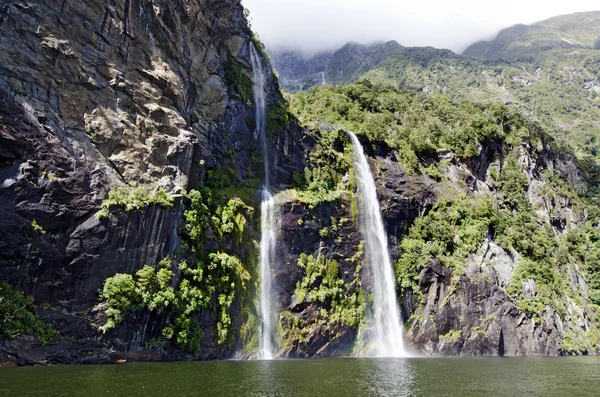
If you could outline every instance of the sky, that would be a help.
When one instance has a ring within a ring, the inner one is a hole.
[[[596,0],[541,1],[523,0],[333,0],[242,0],[242,4],[250,11],[250,21],[252,28],[267,46],[292,48],[311,54],[325,50],[336,49],[348,41],[355,41],[366,44],[377,41],[397,40],[403,46],[431,46],[461,52],[469,45],[480,40],[493,38],[500,29],[520,23],[530,24],[553,16],[575,12],[600,10],[600,3]]]

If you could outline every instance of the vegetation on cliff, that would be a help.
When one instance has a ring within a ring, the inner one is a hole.
[[[163,189],[157,189],[153,190],[145,186],[138,186],[133,184],[125,186],[117,187],[109,191],[108,198],[102,202],[101,209],[96,215],[98,219],[106,218],[112,207],[119,207],[128,212],[132,210],[138,210],[150,205],[157,205],[163,208],[168,209],[172,208],[174,203],[174,198]]]
[[[503,30],[494,40],[474,44],[461,55],[444,50],[427,47],[404,47],[393,41],[370,45],[348,43],[329,57],[323,69],[327,82],[335,85],[348,83],[364,78],[375,84],[381,84],[408,91],[445,95],[456,104],[466,100],[482,103],[502,103],[537,122],[562,145],[571,149],[583,160],[593,159],[598,164],[600,156],[599,128],[597,121],[600,117],[598,104],[600,89],[598,82],[600,54],[597,45],[600,31],[596,22],[598,11],[560,16],[528,26],[519,25]],[[287,72],[290,65],[284,64],[282,71]],[[312,84],[321,85],[319,79]]]
[[[99,305],[106,315],[106,322],[100,327],[105,332],[121,323],[128,313],[145,310],[165,315],[169,320],[161,333],[167,340],[171,340],[186,353],[196,355],[200,352],[203,332],[197,318],[199,312],[203,309],[215,310],[218,314],[215,342],[219,344],[232,344],[235,339],[232,324],[231,306],[236,298],[241,298],[242,305],[251,305],[254,286],[251,280],[256,259],[256,249],[252,233],[247,227],[255,211],[238,198],[233,198],[222,204],[219,200],[213,201],[211,189],[189,192],[189,206],[185,213],[185,241],[189,255],[174,266],[172,258],[165,258],[154,266],[145,266],[135,274],[118,274],[106,280],[100,296],[101,301]],[[243,248],[246,255],[243,261],[231,253]],[[210,250],[206,248],[207,239],[212,241]],[[247,288],[248,283],[252,283],[252,288]]]
[[[0,339],[12,340],[20,336],[32,335],[43,344],[50,343],[55,333],[50,324],[41,319],[37,312],[37,307],[33,302],[32,297],[27,297],[20,291],[14,290],[7,282],[0,282]]]
[[[422,298],[420,272],[435,260],[454,271],[455,277],[462,275],[486,240],[494,242],[517,258],[512,277],[504,291],[519,309],[535,321],[541,322],[549,307],[564,318],[569,318],[573,302],[597,322],[589,332],[569,331],[562,346],[565,351],[595,351],[600,345],[598,336],[598,253],[598,210],[593,201],[594,193],[586,188],[585,182],[569,180],[564,173],[545,168],[541,159],[559,149],[541,127],[510,108],[499,104],[486,105],[469,102],[454,103],[444,96],[403,92],[363,80],[346,86],[315,88],[296,94],[291,103],[296,116],[328,145],[318,146],[309,155],[313,169],[307,169],[304,187],[309,191],[318,191],[317,186],[324,186],[324,191],[352,189],[340,182],[351,169],[345,154],[344,137],[337,128],[352,130],[376,153],[384,147],[399,158],[405,171],[417,178],[434,180],[441,197],[402,233],[396,265],[399,290],[403,296],[407,290]],[[531,200],[532,195],[541,196],[542,200],[565,201],[581,220],[574,224],[561,225],[561,215],[551,211],[548,219],[539,214],[546,209]],[[485,184],[485,191],[472,191],[465,182],[451,175],[462,167],[474,167],[486,160],[484,171],[478,176]],[[568,279],[574,270],[585,275],[590,294]],[[523,169],[522,156],[540,163],[540,168],[533,170]],[[323,123],[334,126],[331,133],[322,130]],[[524,290],[525,285],[533,281],[534,289]]]

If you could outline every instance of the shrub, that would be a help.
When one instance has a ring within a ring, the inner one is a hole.
[[[37,313],[37,308],[31,297],[27,297],[20,291],[14,290],[10,285],[5,282],[0,282],[0,338],[10,340],[12,340],[22,335],[32,335],[43,344],[50,343],[53,337],[56,333],[51,326],[42,320]]]

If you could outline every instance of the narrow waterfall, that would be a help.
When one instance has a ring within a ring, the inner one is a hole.
[[[321,71],[322,82],[321,86],[324,86],[326,83],[325,75],[325,71],[323,71],[322,73]]]
[[[358,187],[359,199],[359,222],[365,241],[365,260],[371,266],[373,277],[372,283],[374,326],[373,333],[370,338],[372,348],[370,354],[380,357],[399,357],[406,356],[403,343],[399,309],[396,299],[394,272],[389,255],[387,238],[384,228],[374,180],[366,157],[361,144],[354,134],[349,133],[353,145],[354,159],[353,163]]]
[[[265,97],[265,77],[259,56],[253,43],[250,43],[250,54],[253,71],[254,93],[256,128],[254,133],[255,139],[260,139],[263,146],[263,154],[265,170],[265,180],[262,192],[261,215],[260,269],[260,278],[259,297],[261,316],[261,325],[259,331],[259,346],[258,359],[273,359],[273,310],[271,265],[275,252],[275,209],[274,200],[270,190],[270,176],[266,130],[266,119],[267,113]]]

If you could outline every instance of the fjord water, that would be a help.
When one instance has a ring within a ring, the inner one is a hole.
[[[265,172],[265,180],[262,192],[261,215],[260,269],[260,283],[259,298],[261,314],[261,325],[259,331],[259,348],[258,355],[260,359],[269,360],[273,358],[273,327],[272,286],[271,265],[275,251],[275,209],[274,200],[270,190],[270,175],[267,146],[266,125],[266,118],[267,114],[265,96],[265,78],[261,61],[255,46],[251,42],[250,47],[250,54],[253,73],[253,90],[255,106],[255,116],[256,126],[254,136],[262,141]]]
[[[171,363],[132,363],[123,365],[27,367],[21,368],[0,368],[0,396],[167,396],[403,396],[581,396],[597,396],[600,389],[600,357],[532,358],[462,358],[370,358],[303,360],[183,362]]]
[[[402,357],[406,356],[403,344],[399,310],[396,297],[394,273],[389,254],[387,239],[384,228],[374,180],[364,151],[357,137],[353,134],[349,133],[353,144],[354,160],[353,164],[359,193],[359,222],[362,234],[365,241],[365,257],[367,265],[371,267],[373,276],[372,283],[374,328],[370,330],[369,342],[372,347],[370,354],[379,357]]]

